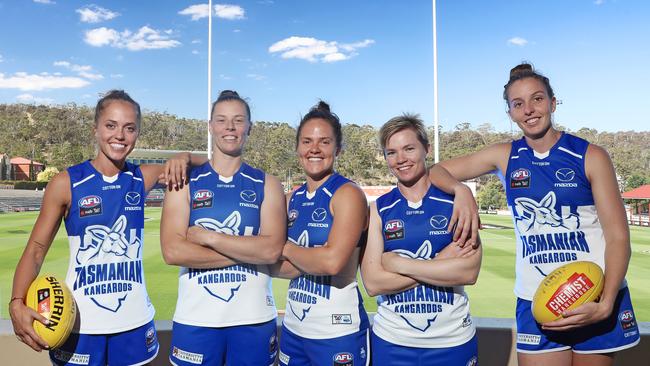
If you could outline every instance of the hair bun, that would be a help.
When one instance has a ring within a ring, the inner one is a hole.
[[[222,90],[219,95],[218,100],[225,98],[240,98],[239,94],[235,91],[231,90]]]
[[[311,109],[314,110],[318,110],[323,111],[329,113],[331,113],[330,106],[325,102],[321,100],[320,100],[318,104]]]
[[[510,70],[510,78],[519,74],[524,73],[529,73],[534,72],[534,68],[533,65],[527,62],[522,62],[522,63],[514,67]]]

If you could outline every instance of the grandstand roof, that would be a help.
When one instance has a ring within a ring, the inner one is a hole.
[[[17,157],[10,159],[10,161],[11,164],[22,165],[26,165],[32,163],[34,164],[32,165],[44,165],[44,164],[34,161],[29,161],[31,160],[21,157]]]
[[[638,187],[630,191],[622,193],[622,197],[625,199],[650,199],[650,185],[644,185],[639,187]]]

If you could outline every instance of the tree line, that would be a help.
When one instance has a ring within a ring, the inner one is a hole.
[[[95,155],[95,147],[92,132],[94,112],[89,106],[72,104],[53,106],[18,104],[0,104],[0,153],[32,159],[61,170]],[[289,185],[302,183],[304,177],[295,156],[296,124],[284,122],[255,121],[246,147],[245,158],[250,164],[278,177]],[[645,184],[650,184],[650,150],[648,144],[650,140],[650,131],[634,131],[602,132],[588,128],[581,128],[573,133],[605,148],[609,152],[624,189],[630,189]],[[394,180],[389,173],[379,147],[377,136],[378,129],[373,126],[343,123],[344,145],[336,166],[337,171],[363,185],[376,185],[393,184]],[[200,120],[183,118],[164,112],[144,111],[140,136],[136,147],[150,149],[187,150],[206,150],[207,123]],[[497,131],[488,123],[473,128],[469,123],[459,123],[451,128],[440,126],[440,158],[444,160],[477,151],[493,143],[510,141],[522,136],[508,132]],[[479,178],[479,200],[484,202],[486,206],[498,207],[503,200],[500,185],[493,176]],[[428,131],[433,137],[433,127]]]

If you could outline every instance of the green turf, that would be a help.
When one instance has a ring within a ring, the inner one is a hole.
[[[473,316],[512,318],[514,314],[515,300],[512,290],[514,279],[514,235],[511,218],[507,216],[482,215],[482,223],[507,227],[503,229],[483,229],[481,233],[484,249],[483,265],[477,284],[466,288],[471,300],[471,307]],[[146,209],[144,264],[148,290],[157,312],[156,319],[171,319],[175,308],[178,268],[164,264],[160,251],[159,239],[160,209]],[[21,254],[37,215],[37,212],[27,213],[0,214],[0,317],[8,318],[7,305],[11,292],[11,283],[15,266]],[[632,255],[627,276],[637,317],[641,321],[650,321],[650,228],[631,227]],[[64,276],[68,266],[68,249],[65,231],[62,227],[55,239],[41,271]],[[286,298],[287,280],[274,280],[273,287],[278,309],[284,309]],[[367,311],[376,311],[376,302],[362,291]]]

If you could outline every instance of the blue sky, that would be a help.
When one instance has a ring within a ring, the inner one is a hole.
[[[213,99],[221,89],[235,89],[250,100],[254,120],[287,122],[293,125],[321,98],[329,102],[344,123],[379,125],[401,112],[420,113],[428,124],[433,122],[432,6],[430,0],[385,1],[381,0],[248,0],[242,1],[213,2]],[[647,131],[650,119],[645,111],[650,102],[650,2],[622,0],[473,1],[467,0],[438,0],[438,31],[440,124],[447,130],[464,121],[476,126],[489,122],[499,132],[512,129],[501,95],[510,67],[526,59],[549,77],[560,101],[554,120],[573,130],[586,127],[609,131],[630,130]],[[207,114],[207,2],[181,0],[133,1],[0,0],[0,104],[17,102],[63,104],[70,102],[93,105],[100,93],[115,87],[127,90],[145,109],[170,112],[182,117],[205,119]]]

